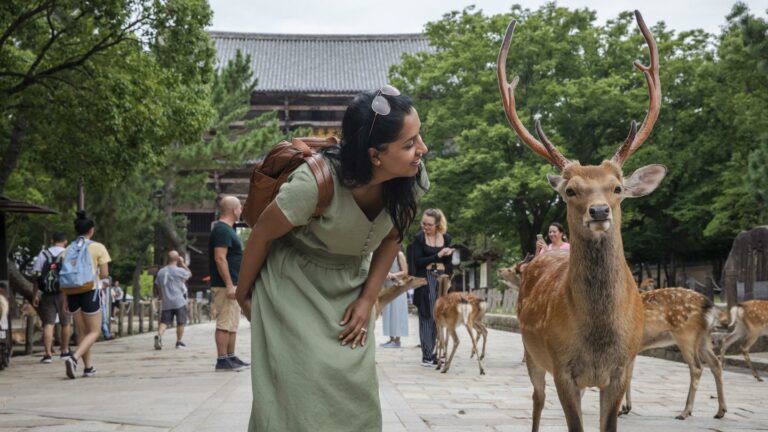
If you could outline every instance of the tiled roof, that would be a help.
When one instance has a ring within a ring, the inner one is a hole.
[[[399,62],[402,54],[429,50],[427,37],[419,34],[373,35],[312,35],[239,33],[211,31],[210,35],[216,47],[219,66],[226,65],[229,60],[234,58],[238,49],[243,53],[251,56],[254,75],[258,80],[256,91],[354,93],[378,88],[387,81],[387,76],[390,66]]]

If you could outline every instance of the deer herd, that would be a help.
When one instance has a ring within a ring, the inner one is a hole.
[[[754,300],[741,303],[730,310],[730,325],[735,329],[724,340],[718,357],[713,350],[711,332],[719,324],[728,324],[729,317],[704,296],[692,290],[681,288],[654,289],[653,280],[643,281],[639,290],[625,257],[621,230],[622,200],[646,196],[657,188],[666,174],[666,167],[656,164],[644,166],[625,177],[622,168],[625,162],[648,138],[659,115],[662,100],[657,45],[640,13],[635,11],[637,23],[648,46],[650,61],[647,66],[638,61],[633,64],[644,74],[649,96],[648,112],[640,127],[633,121],[628,136],[611,159],[596,165],[582,165],[579,161],[566,159],[548,139],[538,119],[534,121],[539,140],[528,131],[516,112],[515,93],[520,78],[507,82],[506,63],[516,22],[509,23],[497,60],[497,73],[503,106],[507,119],[521,141],[558,171],[558,175],[548,175],[549,183],[566,205],[570,252],[546,252],[499,272],[502,282],[519,291],[516,307],[524,349],[524,359],[533,388],[532,431],[538,431],[545,400],[545,374],[552,375],[569,431],[583,431],[581,400],[586,387],[599,388],[600,431],[616,431],[619,416],[632,410],[630,383],[636,357],[640,351],[676,344],[690,370],[690,383],[685,407],[676,418],[684,419],[691,415],[704,362],[715,377],[718,405],[715,418],[722,418],[727,410],[723,390],[722,368],[724,352],[739,339],[745,339],[742,352],[756,379],[762,381],[750,360],[748,352],[755,340],[768,329],[768,301]],[[481,299],[463,292],[449,293],[450,279],[443,275],[439,281],[439,296],[433,309],[437,330],[437,370],[449,372],[459,341],[456,328],[464,325],[470,337],[472,353],[482,375],[487,333],[483,320],[488,305]]]

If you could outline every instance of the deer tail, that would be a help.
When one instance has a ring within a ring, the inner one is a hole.
[[[460,314],[461,314],[463,324],[464,323],[469,323],[469,317],[472,310],[471,304],[467,302],[462,302],[458,304],[458,309]]]
[[[728,327],[731,328],[735,326],[737,322],[737,321],[741,321],[743,318],[744,313],[743,306],[739,305],[738,305],[731,307],[730,314],[730,322]]]

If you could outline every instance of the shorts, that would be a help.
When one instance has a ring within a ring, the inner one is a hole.
[[[69,311],[64,309],[65,294],[62,293],[52,294],[41,293],[38,310],[43,325],[55,325],[57,313],[59,318],[59,322],[63,325],[69,325],[71,322],[71,316]]]
[[[212,287],[211,290],[213,292],[214,300],[214,306],[217,311],[216,324],[216,329],[231,332],[236,332],[238,328],[241,310],[238,303],[235,299],[230,299],[226,297],[226,288],[222,287]]]
[[[183,306],[176,309],[161,310],[160,323],[168,325],[172,324],[174,316],[176,317],[176,325],[186,325],[188,320],[188,315],[187,306]]]
[[[101,306],[99,290],[96,289],[91,291],[83,293],[71,295],[67,295],[68,306],[70,313],[75,313],[82,310],[83,314],[90,315],[100,313]]]

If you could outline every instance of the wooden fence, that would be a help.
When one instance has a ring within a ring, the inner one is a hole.
[[[119,303],[116,314],[110,324],[110,332],[115,336],[123,336],[155,331],[159,325],[160,313],[162,306],[161,301],[154,300],[141,300],[137,302],[128,301]],[[34,344],[37,339],[35,332],[40,337],[41,326],[37,315],[27,314],[21,318],[20,326],[13,330],[12,338],[15,344],[24,345],[24,354],[32,354]],[[190,298],[187,303],[188,311],[188,325],[200,323],[211,320],[210,308],[207,301],[198,301]],[[60,324],[56,324],[54,331],[55,344],[58,344],[58,335],[60,335]]]
[[[517,289],[512,288],[508,288],[504,290],[494,289],[480,289],[472,290],[471,293],[482,299],[485,299],[488,304],[488,313],[515,314],[515,308],[519,292]]]

